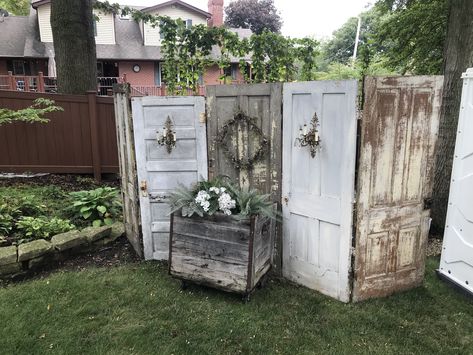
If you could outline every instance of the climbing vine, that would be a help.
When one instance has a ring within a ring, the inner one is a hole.
[[[112,4],[107,1],[96,1],[94,7],[105,13],[113,13],[131,16],[135,21],[147,23],[153,27],[158,27],[162,38],[161,49],[162,47],[164,79],[169,94],[179,94],[186,95],[189,90],[197,93],[200,80],[206,68],[213,65],[217,65],[221,73],[220,81],[227,83],[226,70],[230,67],[232,62],[238,62],[240,70],[246,82],[260,83],[269,82],[291,81],[296,78],[297,72],[302,80],[312,80],[315,73],[318,42],[312,38],[292,39],[267,31],[260,34],[254,34],[249,38],[242,39],[234,32],[223,27],[209,27],[202,25],[198,25],[188,28],[182,20],[174,20],[168,17],[149,14],[126,6],[122,7],[118,4]]]

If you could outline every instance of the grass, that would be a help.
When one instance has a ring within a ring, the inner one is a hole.
[[[115,268],[89,269],[79,272],[58,272],[43,278],[10,285],[0,289],[0,354],[48,353],[53,354],[257,354],[320,354],[371,353],[394,354],[473,354],[473,302],[436,278],[434,270],[439,260],[431,257],[428,261],[426,281],[423,287],[384,299],[346,305],[330,299],[310,290],[280,281],[270,281],[266,288],[257,291],[249,304],[243,305],[239,297],[195,286],[181,292],[178,282],[169,277],[164,266],[156,263],[129,264]]]

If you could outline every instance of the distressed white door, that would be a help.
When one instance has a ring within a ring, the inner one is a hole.
[[[473,294],[473,138],[473,67],[463,75],[464,82],[460,114],[457,133],[457,139],[454,158],[448,209],[440,267],[439,271],[440,275],[450,280]]]
[[[357,191],[357,228],[355,250],[353,300],[358,301],[375,297],[383,297],[398,291],[421,285],[424,276],[425,258],[425,248],[429,230],[429,201],[432,191],[432,177],[435,145],[437,137],[443,80],[443,76],[414,76],[410,77],[366,77],[365,82],[365,102],[362,122],[360,130],[361,136]]]
[[[286,278],[345,302],[350,300],[350,288],[349,279],[354,191],[357,123],[356,113],[357,81],[325,81],[285,84],[283,90],[284,105],[283,116],[283,183],[282,187],[283,205],[283,273]],[[312,158],[308,147],[295,147],[295,141],[302,126],[310,123],[315,111],[320,121],[321,150],[317,152],[316,158]]]
[[[168,259],[169,247],[170,217],[170,209],[167,202],[168,194],[180,184],[189,186],[201,179],[207,179],[207,161],[206,128],[205,120],[200,119],[205,116],[205,102],[203,97],[145,97],[133,99],[132,104],[138,178],[140,189],[140,205],[145,259],[164,260]],[[164,124],[168,117],[172,119],[177,138],[176,146],[169,155],[165,146],[158,145],[156,138],[158,130],[162,131]]]

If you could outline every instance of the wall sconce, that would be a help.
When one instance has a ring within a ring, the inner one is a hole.
[[[159,130],[156,132],[157,142],[160,146],[166,146],[168,154],[169,153],[170,154],[176,145],[177,138],[176,133],[173,129],[173,124],[171,119],[170,116],[168,116],[162,131],[161,133]]]
[[[306,123],[299,131],[299,136],[296,140],[295,145],[297,146],[304,147],[309,146],[312,158],[315,158],[317,151],[320,147],[321,142],[318,129],[319,124],[319,120],[317,114],[315,112],[310,124],[311,126],[310,130]]]

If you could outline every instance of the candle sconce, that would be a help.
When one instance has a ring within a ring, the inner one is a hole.
[[[166,146],[167,152],[170,154],[172,151],[174,147],[175,149],[177,138],[176,133],[173,129],[173,123],[170,117],[171,116],[168,116],[162,131],[161,133],[159,130],[156,132],[156,136],[157,142],[160,146]]]
[[[319,120],[316,112],[314,115],[310,123],[311,127],[309,128],[306,123],[299,131],[299,136],[296,140],[295,145],[300,147],[304,147],[308,146],[310,149],[311,157],[315,158],[317,151],[320,147],[321,142],[318,129],[319,124]]]

